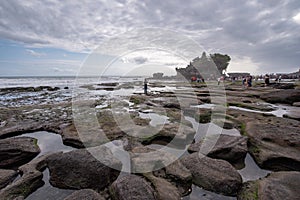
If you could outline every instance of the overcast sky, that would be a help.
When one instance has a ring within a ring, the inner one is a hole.
[[[107,41],[124,33],[138,29],[148,28],[165,29],[173,31],[180,35],[191,39],[209,53],[221,53],[230,55],[232,60],[227,71],[247,71],[257,74],[272,72],[291,72],[298,71],[300,67],[300,0],[270,0],[262,1],[250,0],[244,1],[228,0],[224,1],[216,0],[115,0],[100,1],[92,0],[69,1],[49,0],[40,1],[1,0],[0,5],[0,75],[72,75],[78,73],[79,68],[84,62],[90,53]],[[149,58],[156,61],[158,65],[164,66],[184,67],[185,63],[176,56],[168,55],[164,52],[160,53],[147,51],[140,54],[135,53],[122,57],[118,63],[121,67],[126,67],[132,62],[146,67],[151,65]],[[102,65],[122,52],[118,50],[123,44],[110,47],[116,51],[103,52],[99,57],[97,65]],[[166,38],[165,46],[175,42]]]

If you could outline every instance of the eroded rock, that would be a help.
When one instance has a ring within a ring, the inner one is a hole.
[[[246,132],[249,138],[249,151],[254,158],[258,165],[262,168],[268,169],[276,171],[284,171],[289,170],[296,171],[300,171],[300,131],[299,127],[300,125],[299,121],[288,119],[272,117],[268,117],[268,123],[264,122],[258,121],[247,123]]]
[[[242,179],[239,173],[227,161],[214,159],[207,157],[203,155],[199,155],[198,153],[193,153],[193,154],[185,156],[181,159],[182,162],[186,167],[192,173],[193,179],[194,184],[207,190],[226,195],[231,196],[235,196],[242,185]]]
[[[173,200],[179,200],[181,199],[181,195],[178,189],[173,185],[166,180],[161,178],[156,177],[149,173],[145,175],[148,180],[152,183],[157,194],[157,199],[162,200],[172,199]]]
[[[212,157],[210,158],[222,159],[234,164],[240,161],[243,161],[246,156],[248,150],[247,145],[247,137],[243,136],[233,136],[221,134],[222,135],[214,135],[208,136],[198,142],[191,144],[188,150],[191,152],[199,152],[201,148],[205,148],[207,146],[210,150],[207,154],[207,156]]]
[[[89,189],[82,189],[84,190],[80,190],[73,193],[69,196],[64,199],[65,200],[105,200],[105,198],[98,193],[93,190]]]
[[[0,189],[4,188],[7,185],[12,181],[14,180],[14,178],[19,174],[16,171],[12,170],[0,169]]]
[[[300,100],[300,89],[289,89],[285,90],[273,91],[272,92],[265,94],[263,94],[259,97],[262,99],[266,101],[266,102],[273,103],[281,103],[292,104],[295,102],[299,102]]]
[[[37,139],[32,138],[28,137],[21,137],[17,138],[11,138],[0,140],[0,168],[16,168],[19,166],[28,162],[35,157],[40,153],[40,150],[37,144]]]
[[[266,199],[279,200],[285,199],[294,200],[299,199],[299,190],[300,176],[300,172],[274,172],[269,175],[261,180],[248,182],[244,184],[241,190],[238,195],[238,200],[250,200],[257,199],[268,200]]]
[[[113,199],[118,200],[128,200],[132,199],[141,200],[156,200],[155,192],[154,190],[148,182],[143,178],[139,176],[130,174],[119,178],[111,185],[111,187],[110,191],[113,198]]]
[[[33,192],[40,187],[44,185],[44,183],[42,179],[43,175],[41,171],[46,168],[46,163],[45,161],[48,156],[49,155],[43,155],[20,167],[19,170],[22,175],[20,179],[17,180],[0,191],[0,199],[11,200],[19,199],[23,199],[25,198]]]
[[[84,189],[88,188],[97,190],[101,190],[109,185],[116,179],[120,172],[116,169],[121,169],[122,165],[120,161],[113,157],[112,152],[106,147],[103,146],[99,147],[90,148],[89,151],[85,149],[75,150],[70,152],[64,153],[60,153],[51,155],[47,160],[48,166],[50,173],[50,183],[54,186],[59,188],[70,189]],[[90,152],[94,155],[93,157]]]

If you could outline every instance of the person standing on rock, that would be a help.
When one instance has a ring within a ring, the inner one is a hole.
[[[147,91],[148,87],[148,82],[146,78],[144,81],[144,94],[147,95],[148,95]]]
[[[246,82],[246,78],[244,77],[242,77],[242,83],[243,89],[245,86]]]
[[[265,77],[265,86],[268,86],[270,83],[270,78],[268,74],[266,74]]]

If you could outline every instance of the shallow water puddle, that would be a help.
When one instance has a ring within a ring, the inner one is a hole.
[[[36,132],[30,133],[20,135],[15,137],[21,137],[25,136],[35,138],[38,140],[37,143],[41,151],[40,153],[35,159],[40,156],[52,152],[61,152],[59,151],[67,152],[75,149],[75,148],[68,146],[67,146],[63,144],[61,136],[58,134],[53,133],[44,131],[40,131]],[[50,170],[46,169],[43,172],[43,180],[46,184],[44,185],[38,189],[33,193],[26,198],[26,199],[30,200],[51,199],[62,200],[73,192],[75,191],[71,190],[68,190],[56,188],[52,186],[49,182],[50,177],[49,175],[49,171]]]
[[[74,192],[76,190],[71,190],[61,189],[51,186],[51,184],[49,182],[50,176],[48,168],[44,170],[43,175],[43,180],[45,183],[43,186],[38,189],[33,193],[26,198],[26,200],[42,200],[40,199],[49,200],[62,200]]]
[[[213,123],[206,123],[204,124],[196,122],[196,121],[194,118],[186,116],[185,119],[191,122],[196,133],[194,137],[196,143],[197,142],[198,142],[205,137],[209,135],[222,134],[235,136],[239,136],[241,135],[239,131],[236,129],[224,129]]]
[[[200,200],[198,199],[205,200],[234,200],[238,199],[235,197],[231,197],[222,195],[205,190],[195,185],[193,185],[191,194],[187,196],[182,198],[182,200]]]
[[[163,125],[167,123],[169,123],[169,117],[162,115],[161,115],[154,113],[147,113],[139,112],[139,116],[144,119],[148,119],[152,120],[148,123],[152,126]]]
[[[238,171],[242,177],[243,178],[243,182],[254,180],[259,180],[257,179],[262,178],[268,175],[271,171],[261,169],[255,162],[250,154],[248,153],[245,159],[245,166],[243,169],[239,170]]]
[[[229,108],[243,111],[250,112],[266,114],[272,114],[277,117],[283,117],[283,115],[288,114],[290,112],[294,112],[296,109],[299,113],[300,112],[300,108],[299,107],[295,107],[286,105],[278,105],[270,104],[270,106],[274,107],[276,110],[268,112],[265,111],[253,110],[245,108],[238,107],[234,106],[229,106]]]
[[[38,140],[37,143],[41,151],[39,155],[37,156],[40,156],[50,152],[56,152],[63,151],[65,152],[70,151],[74,149],[73,147],[67,146],[63,144],[61,136],[58,134],[53,133],[44,131],[39,131],[37,132],[29,133],[18,136],[16,137],[23,137],[25,136],[35,138]]]

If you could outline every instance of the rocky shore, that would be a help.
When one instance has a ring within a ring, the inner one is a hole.
[[[133,89],[142,87],[142,82],[120,83],[110,83],[84,86],[79,89],[92,94],[72,97],[72,90],[68,88],[45,87],[9,88],[0,89],[1,100],[0,109],[0,199],[16,200],[28,198],[44,185],[43,172],[46,168],[50,172],[49,183],[57,189],[69,189],[73,193],[64,197],[58,195],[57,199],[73,200],[78,199],[119,199],[192,199],[192,188],[197,187],[217,195],[221,195],[223,199],[299,199],[298,189],[300,184],[300,83],[283,83],[279,86],[265,87],[259,83],[254,83],[252,88],[245,89],[238,83],[226,82],[224,87],[213,82],[203,83],[189,83],[169,81],[152,81],[149,85],[150,91],[148,96]],[[39,146],[37,139],[22,134],[44,131],[59,134],[64,145],[73,147],[75,150],[48,152],[44,155],[39,155],[44,146]],[[251,180],[246,182],[239,170],[245,167],[246,154],[250,154],[259,168],[270,171],[269,175]],[[127,153],[128,159],[122,154],[116,156],[120,151]],[[209,199],[202,195],[195,199]]]

